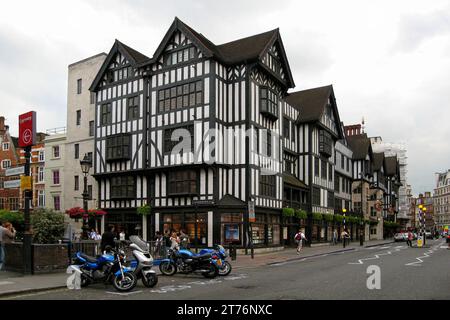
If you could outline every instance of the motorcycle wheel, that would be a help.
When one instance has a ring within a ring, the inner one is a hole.
[[[177,268],[175,264],[170,262],[164,262],[160,264],[159,268],[162,274],[169,276],[173,276],[177,271]]]
[[[206,278],[212,278],[210,279],[217,277],[219,274],[219,269],[213,264],[210,265],[210,270],[207,272],[202,273],[202,275]]]
[[[223,263],[223,267],[220,269],[219,270],[219,276],[227,276],[232,271],[232,267],[230,263],[228,261],[224,261]]]
[[[81,287],[86,287],[90,284],[90,280],[83,274],[81,274],[81,285],[80,283]]]
[[[113,285],[115,289],[121,292],[126,292],[131,290],[135,287],[137,283],[137,279],[135,275],[133,273],[129,272],[124,272],[124,279],[122,279],[122,275],[120,273],[118,276],[114,276],[113,281]]]
[[[150,273],[145,276],[142,277],[142,281],[145,287],[151,288],[155,286],[158,282],[158,276],[154,273]]]

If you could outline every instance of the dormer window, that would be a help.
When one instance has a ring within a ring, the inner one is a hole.
[[[261,87],[260,90],[260,112],[265,115],[274,120],[278,119],[278,95],[272,90],[267,87]]]

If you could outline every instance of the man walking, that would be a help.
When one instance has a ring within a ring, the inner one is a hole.
[[[333,237],[332,242],[333,240],[333,245],[337,245],[337,242],[338,234],[336,229],[334,229],[333,233]]]
[[[301,248],[302,250],[303,240],[307,240],[304,233],[303,233],[301,229],[300,228],[297,234],[296,234],[294,238],[297,245],[297,254],[300,254]]]
[[[407,237],[407,246],[412,247],[413,234],[412,234],[411,230],[408,230]]]
[[[347,239],[349,238],[349,234],[348,234],[346,229],[344,229],[341,234],[341,238],[343,242],[343,248],[347,247],[346,246]]]

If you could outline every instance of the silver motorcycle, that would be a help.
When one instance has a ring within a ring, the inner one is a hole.
[[[130,267],[137,279],[142,279],[144,286],[151,288],[155,286],[158,282],[158,277],[155,271],[152,270],[153,264],[153,258],[150,253],[149,243],[147,243],[139,237],[134,235],[130,237],[131,243],[129,247],[132,251],[135,260],[131,261]]]

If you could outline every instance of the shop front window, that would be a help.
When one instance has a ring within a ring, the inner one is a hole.
[[[195,246],[207,246],[207,233],[208,235],[207,226],[208,218],[206,213],[188,213],[184,214],[163,214],[163,231],[167,230],[172,231],[179,233],[183,229],[188,236],[190,245]]]

